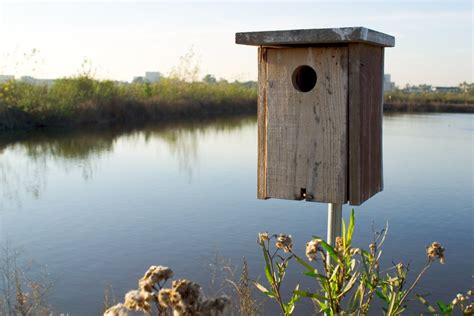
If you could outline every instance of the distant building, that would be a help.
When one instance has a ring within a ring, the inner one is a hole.
[[[395,83],[391,81],[391,75],[389,74],[384,74],[383,91],[391,91],[395,89]]]
[[[146,71],[145,76],[137,76],[133,78],[132,83],[154,83],[159,82],[162,77],[162,74],[159,72],[147,72]]]
[[[22,76],[20,79],[20,81],[33,85],[48,86],[48,87],[52,86],[55,80],[53,79],[41,79],[35,78],[31,76]]]
[[[0,83],[2,83],[10,80],[14,80],[16,78],[12,75],[0,75]]]
[[[460,87],[433,87],[432,90],[433,92],[442,93],[460,93],[462,91]]]
[[[150,83],[159,82],[162,76],[160,72],[146,72],[145,75],[145,81]]]
[[[35,84],[36,83],[36,79],[34,77],[30,76],[23,76],[20,78],[20,82],[21,81],[25,83],[31,84]]]

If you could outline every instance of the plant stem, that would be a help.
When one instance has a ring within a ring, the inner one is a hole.
[[[417,277],[413,283],[407,291],[400,300],[398,305],[401,306],[403,302],[408,296],[411,292],[416,286],[425,272],[428,270],[431,265],[433,261],[430,257],[428,260],[428,261]]]

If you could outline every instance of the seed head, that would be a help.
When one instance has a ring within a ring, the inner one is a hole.
[[[153,298],[153,297],[150,293],[146,291],[136,290],[131,290],[133,291],[129,291],[125,296],[125,299],[124,306],[132,310],[136,310],[149,312],[151,309],[151,307],[149,303]]]
[[[445,249],[441,246],[441,244],[437,242],[434,242],[430,245],[432,246],[427,247],[427,250],[426,250],[428,258],[433,259],[434,259],[438,258],[443,265],[444,261],[444,258],[445,260],[444,253]]]
[[[170,308],[174,310],[184,310],[184,304],[182,300],[181,295],[176,291],[172,289],[166,289],[161,289],[158,294],[158,301],[160,305],[161,306],[165,308]]]
[[[372,254],[374,254],[376,251],[376,244],[372,243],[369,245],[369,248]]]
[[[336,251],[337,252],[342,253],[344,251],[343,242],[342,238],[338,236],[337,238],[336,236],[335,243],[335,247],[334,247]]]
[[[127,316],[131,315],[129,309],[125,307],[122,303],[119,303],[109,308],[105,311],[103,316]]]
[[[153,286],[156,284],[167,280],[173,276],[173,272],[170,268],[163,266],[151,266],[144,275],[139,281],[139,288],[144,291],[151,292],[153,291]]]
[[[464,315],[472,315],[474,312],[474,303],[471,303],[465,307],[464,311]]]
[[[264,241],[268,241],[269,240],[269,236],[267,232],[262,232],[258,234],[258,241],[261,245]]]
[[[293,246],[292,241],[291,235],[281,234],[277,237],[276,247],[285,251],[286,253],[291,252]]]
[[[361,249],[359,248],[351,248],[350,251],[350,255],[353,256],[360,253],[361,251]]]
[[[311,261],[316,260],[319,244],[320,241],[318,239],[314,239],[306,243],[306,255],[309,261]]]
[[[172,286],[173,290],[180,294],[185,309],[190,311],[191,313],[196,311],[198,305],[202,299],[201,292],[201,288],[198,284],[188,280],[182,279],[173,281]]]

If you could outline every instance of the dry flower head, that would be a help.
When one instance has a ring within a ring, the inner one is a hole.
[[[466,315],[472,315],[474,312],[474,303],[470,303],[470,304],[466,306],[463,312]]]
[[[149,292],[140,290],[133,290],[129,292],[125,295],[125,299],[124,306],[132,310],[137,310],[149,312],[151,309],[150,301],[153,300],[153,297]]]
[[[197,283],[183,279],[178,280],[174,280],[172,283],[172,289],[180,294],[183,304],[186,310],[193,312],[197,310],[197,306],[201,301],[202,297],[201,296],[201,287]]]
[[[341,237],[337,236],[339,237],[336,237],[335,242],[335,248],[336,252],[343,253],[344,249],[343,245],[343,241]]]
[[[318,239],[314,239],[306,243],[306,255],[309,261],[311,261],[316,260],[317,256],[318,249],[319,245],[319,241]]]
[[[426,250],[428,258],[433,259],[434,259],[438,258],[443,265],[445,259],[444,254],[445,249],[441,246],[441,244],[437,242],[433,242]]]
[[[144,275],[139,281],[139,287],[140,289],[148,292],[152,292],[155,285],[156,284],[169,279],[173,276],[173,272],[170,268],[163,266],[151,266]]]
[[[127,308],[126,308],[124,304],[120,303],[109,308],[104,312],[104,316],[129,316],[130,314],[130,310]]]
[[[283,251],[287,253],[292,251],[292,247],[293,247],[291,235],[281,234],[277,236],[276,247],[283,250]]]
[[[269,240],[269,237],[268,232],[262,232],[258,234],[258,240],[261,245],[264,242]]]

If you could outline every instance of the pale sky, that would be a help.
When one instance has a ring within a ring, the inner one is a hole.
[[[202,76],[208,73],[231,80],[257,80],[257,47],[236,45],[234,39],[236,32],[251,31],[354,26],[362,26],[396,36],[396,48],[386,48],[385,73],[390,73],[398,86],[407,84],[456,85],[463,81],[473,82],[473,1],[447,0],[443,1],[370,1],[254,2],[166,2],[150,1],[135,3],[128,1],[81,2],[61,1],[48,2],[30,1],[10,1],[0,0],[0,74],[29,75],[39,78],[54,78],[78,74],[85,58],[89,59],[98,78],[130,81],[135,76],[144,75],[144,71],[159,71],[166,74],[179,63],[179,57],[185,55],[191,48],[195,52]],[[38,49],[37,53],[31,54],[32,49]]]

